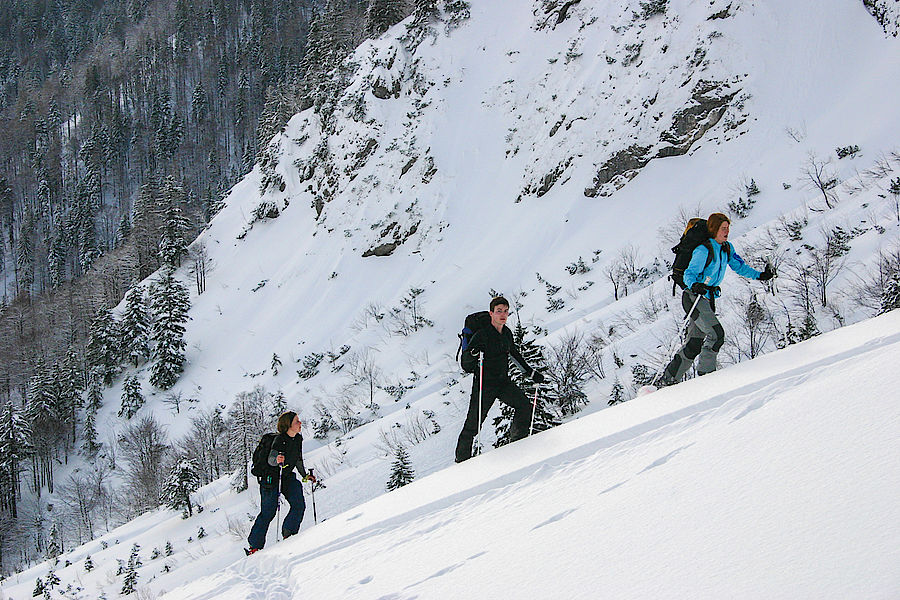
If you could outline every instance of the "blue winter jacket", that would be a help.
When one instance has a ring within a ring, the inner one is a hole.
[[[737,274],[749,279],[759,279],[760,272],[747,265],[744,261],[735,251],[729,242],[725,242],[730,248],[730,259],[728,259],[728,252],[725,246],[720,244],[714,239],[710,238],[709,243],[713,251],[713,257],[708,266],[705,266],[709,252],[704,244],[697,246],[693,252],[691,260],[688,266],[685,270],[683,279],[688,290],[696,282],[700,282],[712,287],[720,286],[726,271],[726,267],[730,266]],[[714,297],[718,297],[721,292],[716,292]]]

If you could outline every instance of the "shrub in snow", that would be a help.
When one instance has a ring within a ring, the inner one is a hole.
[[[669,0],[649,0],[640,3],[641,15],[644,19],[648,19],[653,16],[659,14],[665,14]]]
[[[860,152],[860,147],[857,145],[848,145],[850,146],[840,147],[835,149],[837,155],[839,159],[842,159],[849,156],[849,157],[854,158],[856,154]]]

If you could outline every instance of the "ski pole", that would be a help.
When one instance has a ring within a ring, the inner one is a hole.
[[[483,384],[483,351],[479,353],[479,389],[478,412],[477,419],[478,417],[478,431],[476,441],[476,454],[480,454],[481,448],[481,444],[480,440],[482,420],[482,406]]]
[[[281,528],[280,517],[280,509],[281,499],[280,501],[281,491],[282,474],[284,467],[283,463],[279,469],[278,483],[277,494],[277,506],[276,513],[277,511],[276,522],[277,529],[276,532],[276,541],[280,541]]]
[[[315,480],[311,482],[311,500],[313,511],[314,520],[314,524],[317,524],[317,518],[315,501],[314,494],[315,484]],[[309,476],[314,477],[312,467],[309,470]]]
[[[535,392],[532,407],[533,408],[532,413],[531,422],[529,430],[529,437],[532,435],[533,431],[535,418],[537,398],[538,398],[539,384],[535,383]]]

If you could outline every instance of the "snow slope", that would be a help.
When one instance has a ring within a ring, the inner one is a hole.
[[[316,494],[320,524],[312,529],[308,510],[301,538],[174,595],[203,597],[220,588],[237,597],[289,597],[319,590],[319,597],[440,597],[459,584],[505,597],[534,579],[561,585],[610,586],[608,595],[666,595],[639,587],[677,582],[687,598],[693,588],[757,597],[753,585],[781,597],[819,597],[860,584],[858,597],[885,596],[897,589],[896,551],[880,533],[895,535],[884,498],[896,493],[896,464],[861,459],[857,470],[840,461],[858,457],[847,449],[857,435],[882,454],[896,444],[896,416],[875,386],[891,385],[892,376],[864,377],[865,365],[890,364],[894,343],[871,341],[894,330],[894,316],[858,326],[611,410],[604,410],[614,380],[630,388],[633,365],[659,366],[669,352],[682,311],[664,274],[683,217],[724,210],[752,177],[762,191],[746,218],[734,220],[732,242],[753,265],[807,256],[804,244],[822,245],[821,232],[839,226],[854,233],[826,306],[815,307],[823,331],[873,315],[851,296],[883,252],[900,244],[900,226],[887,185],[899,176],[900,74],[897,46],[857,1],[670,0],[666,14],[642,18],[639,0],[581,0],[560,24],[543,2],[471,0],[470,15],[452,26],[447,12],[415,43],[403,24],[356,50],[353,75],[330,133],[310,110],[295,116],[271,147],[274,167],[258,168],[230,192],[225,207],[193,246],[206,248],[210,261],[206,293],[192,296],[186,371],[173,391],[198,401],[185,414],[230,405],[236,394],[259,385],[282,393],[306,424],[347,401],[365,425],[304,444],[306,462],[325,476],[327,488]],[[606,377],[585,382],[589,403],[568,425],[459,467],[450,464],[470,385],[455,366],[456,334],[467,312],[485,308],[493,289],[522,304],[513,319],[538,327],[537,341],[546,348],[573,332],[603,337]],[[223,478],[197,492],[206,511],[183,522],[172,511],[156,510],[64,555],[57,573],[85,599],[122,589],[114,569],[136,541],[143,547],[139,586],[152,595],[235,563],[258,500],[255,489],[235,495]],[[755,295],[783,328],[786,314],[798,321],[787,268],[772,294],[729,274],[719,309],[729,340],[720,357],[724,367],[747,358],[740,308]],[[597,175],[631,147],[647,148],[645,158],[672,146],[680,116],[699,103],[695,92],[711,80],[724,102],[718,120],[681,155],[659,158],[598,185]],[[429,411],[442,430],[408,449],[420,483],[382,497],[391,466],[376,446],[383,431],[409,431]],[[168,426],[173,441],[190,429],[188,419],[165,408],[143,365],[138,371],[148,401],[139,416],[151,413]],[[412,288],[423,288],[419,309],[434,325],[402,336],[389,316]],[[375,412],[363,407],[367,394],[349,382],[350,360],[369,357],[382,373]],[[606,273],[630,247],[644,276],[617,302]],[[812,155],[840,180],[833,210],[803,181]],[[127,422],[117,417],[121,381],[109,389],[97,425],[109,441]],[[2,582],[4,595],[26,597],[49,567],[45,563]],[[346,346],[351,350],[311,379],[298,378],[304,357]],[[176,547],[166,572],[146,555],[169,540]],[[280,217],[255,221],[252,214],[263,200],[279,206]],[[872,506],[833,522],[854,486],[854,502]],[[401,571],[396,552],[416,551],[419,571]],[[861,153],[837,161],[833,149],[858,143]],[[508,593],[496,591],[491,575],[509,571]],[[570,276],[565,269],[581,256],[592,271]],[[361,256],[384,243],[398,244],[390,256]],[[845,539],[866,539],[871,548],[854,555]],[[400,92],[384,100],[372,95],[378,82]],[[826,569],[826,548],[849,560]],[[785,239],[788,222],[800,223],[801,240]],[[559,555],[536,550],[557,547],[571,537],[572,549]],[[88,554],[100,566],[88,575],[81,565]],[[391,385],[409,388],[399,401],[385,389]],[[821,469],[832,469],[847,481],[826,481]],[[269,367],[274,353],[284,362],[278,375]],[[550,295],[535,274],[562,289]],[[339,572],[349,554],[365,557]],[[285,184],[259,189],[277,174]],[[580,479],[594,486],[569,494]],[[517,563],[510,555],[541,558]],[[866,484],[878,475],[884,488]]]
[[[893,598],[900,590],[900,522],[895,501],[900,493],[900,408],[896,401],[900,352],[900,313],[895,312],[578,420],[434,474],[333,517],[290,540],[169,593],[165,599],[268,598],[716,598]]]

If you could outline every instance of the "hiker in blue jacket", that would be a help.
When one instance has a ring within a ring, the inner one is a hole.
[[[768,264],[762,273],[750,267],[735,251],[728,239],[730,228],[730,219],[722,213],[712,213],[707,220],[708,242],[698,245],[693,251],[690,262],[684,272],[683,280],[685,288],[682,295],[682,304],[686,314],[696,302],[696,306],[690,316],[686,343],[675,355],[665,369],[659,384],[666,386],[679,382],[699,354],[698,375],[704,375],[716,370],[717,354],[725,341],[725,332],[715,314],[715,300],[721,293],[719,286],[728,267],[745,278],[767,281],[775,275]]]

